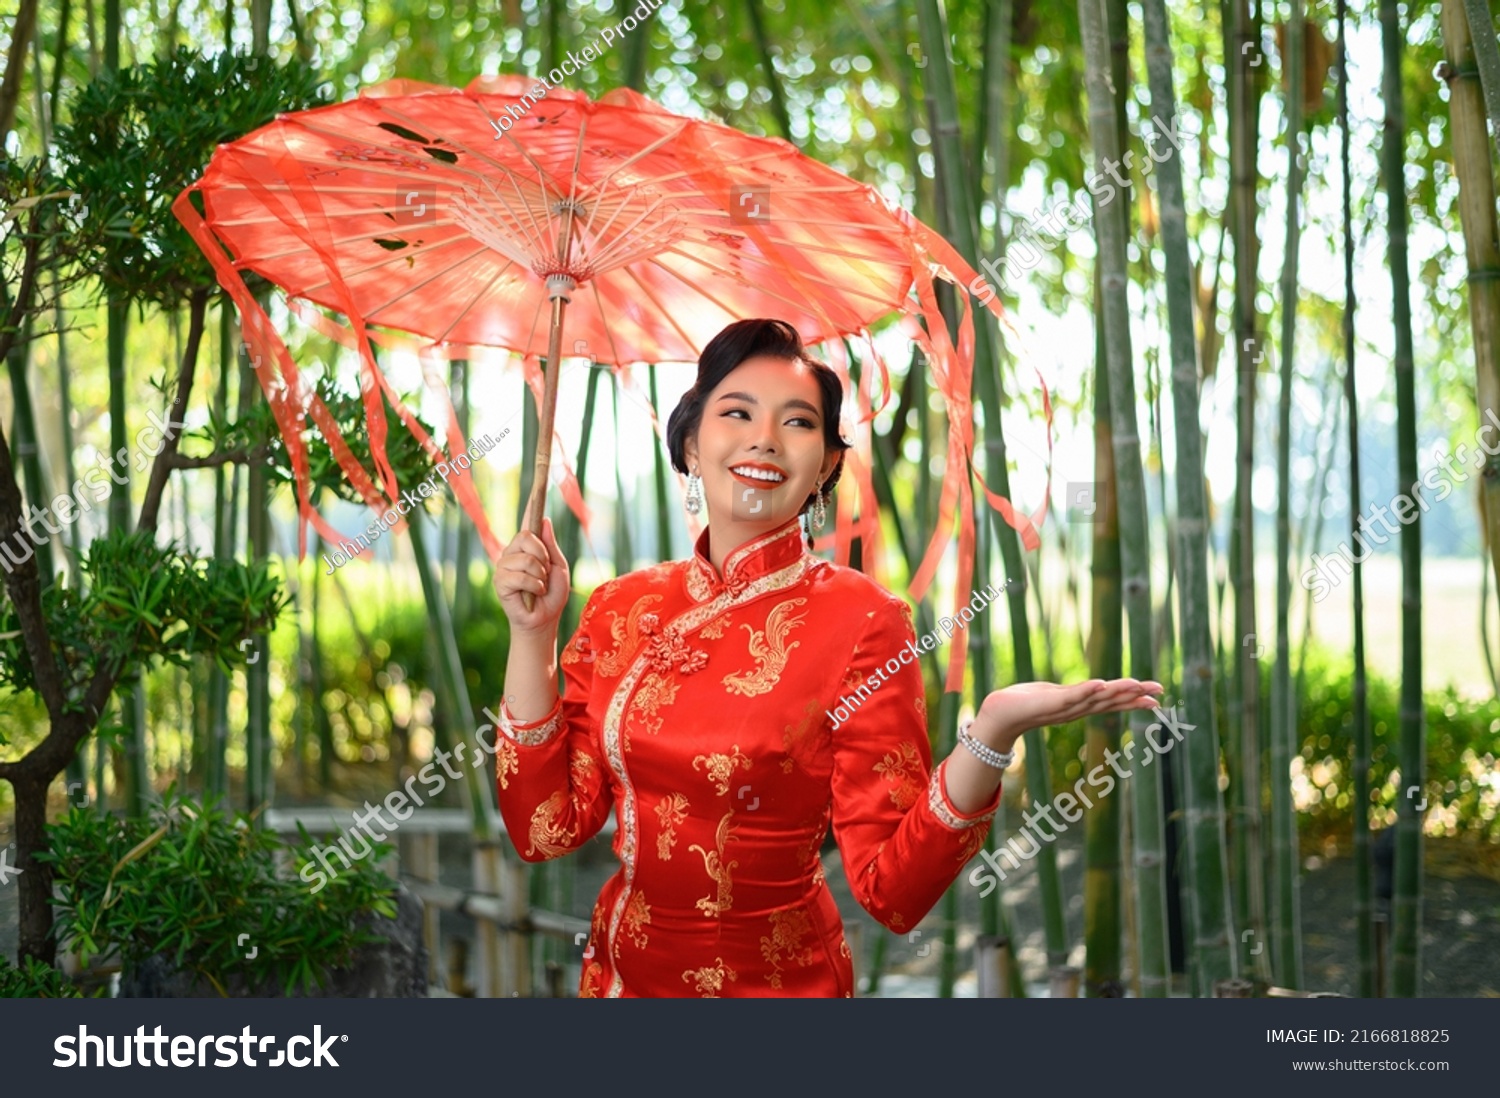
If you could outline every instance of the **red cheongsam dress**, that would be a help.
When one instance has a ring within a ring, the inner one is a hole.
[[[693,557],[634,572],[600,585],[587,602],[577,631],[560,656],[565,695],[541,721],[515,722],[504,709],[496,739],[499,806],[520,857],[533,862],[568,855],[597,833],[612,810],[618,823],[612,847],[622,866],[603,888],[594,908],[579,997],[852,996],[852,957],[818,852],[831,823],[852,893],[877,921],[902,934],[919,923],[982,845],[1000,797],[976,814],[959,813],[947,797],[943,764],[932,770],[921,675],[908,605],[863,574],[811,555],[795,519],[729,553],[721,580],[707,559],[708,532],[700,536]]]

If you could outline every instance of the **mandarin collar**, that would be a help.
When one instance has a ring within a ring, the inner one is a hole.
[[[734,549],[725,558],[723,580],[718,576],[708,558],[710,529],[706,527],[698,537],[691,566],[703,582],[711,596],[725,590],[737,593],[753,581],[790,565],[806,552],[799,515],[771,531],[753,538]]]

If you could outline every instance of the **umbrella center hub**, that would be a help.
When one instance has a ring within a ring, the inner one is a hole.
[[[453,220],[476,240],[541,277],[565,276],[580,284],[609,271],[645,259],[672,246],[687,231],[677,207],[652,187],[612,185],[600,188],[580,187],[585,193],[561,193],[511,172],[464,186],[452,195],[449,206]]]

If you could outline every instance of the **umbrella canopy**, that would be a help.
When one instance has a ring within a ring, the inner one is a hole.
[[[899,310],[907,314],[906,330],[925,352],[950,413],[948,471],[941,522],[915,585],[924,590],[958,518],[962,557],[973,553],[970,497],[972,317],[965,304],[956,348],[938,310],[933,278],[971,287],[978,277],[942,238],[877,193],[778,140],[749,136],[721,124],[678,116],[631,90],[615,89],[598,100],[515,76],[480,77],[463,90],[398,79],[370,88],[344,103],[284,115],[240,140],[220,146],[204,174],[173,206],[242,308],[246,337],[297,467],[301,426],[310,415],[327,434],[332,425],[237,272],[248,268],[282,288],[290,301],[319,304],[350,318],[351,330],[334,332],[329,318],[304,306],[299,313],[359,351],[376,474],[384,491],[333,438],[344,471],[372,505],[384,508],[400,491],[384,454],[383,393],[436,456],[438,450],[392,391],[370,350],[369,324],[421,336],[443,357],[461,357],[478,344],[521,353],[532,385],[540,385],[539,356],[548,355],[537,477],[545,481],[559,353],[580,354],[604,364],[693,361],[720,328],[746,316],[775,316],[794,324],[808,344],[869,333],[870,324]],[[984,488],[993,505],[1034,544],[1043,508],[1030,521]],[[473,516],[493,557],[500,551],[467,479],[459,500]],[[450,410],[449,449],[463,444]],[[876,529],[871,505],[865,506],[864,529]],[[318,522],[303,490],[303,515]]]

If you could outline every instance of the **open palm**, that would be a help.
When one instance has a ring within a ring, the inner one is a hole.
[[[1094,680],[1068,685],[1046,682],[1020,683],[989,693],[981,705],[978,719],[1002,730],[1005,741],[1003,750],[1030,729],[1061,724],[1106,712],[1153,708],[1160,703],[1154,695],[1160,695],[1163,688],[1159,682],[1122,678],[1114,680]]]

